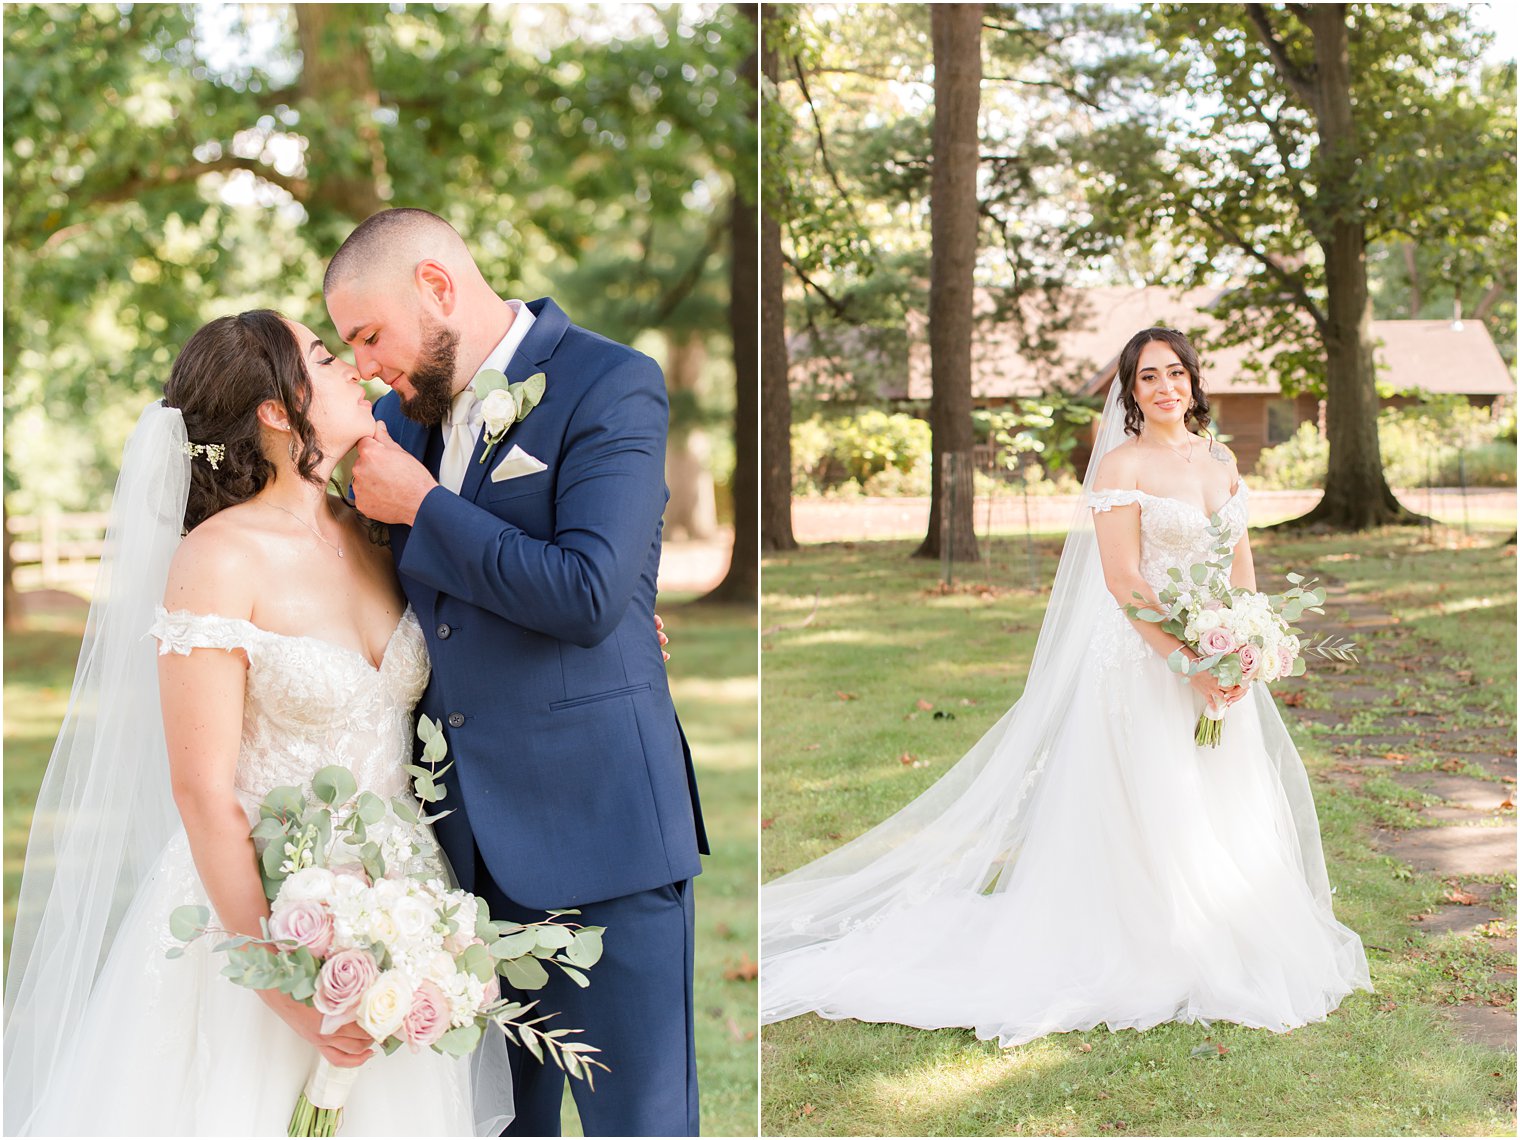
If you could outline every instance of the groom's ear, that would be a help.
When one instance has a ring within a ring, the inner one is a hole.
[[[414,274],[416,284],[426,304],[437,309],[444,316],[452,315],[458,301],[458,294],[452,276],[446,266],[436,260],[426,259],[417,264]]]

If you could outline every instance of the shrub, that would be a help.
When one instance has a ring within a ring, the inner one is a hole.
[[[870,409],[852,415],[816,416],[792,424],[793,493],[817,493],[851,482],[862,488],[889,471],[901,479],[919,474],[926,490],[901,493],[927,493],[931,455],[931,430],[927,423],[911,415]],[[892,480],[880,481],[883,486],[891,484]]]
[[[1385,476],[1392,487],[1412,487],[1425,485],[1454,486],[1464,479],[1468,486],[1515,486],[1516,448],[1513,439],[1513,417],[1495,417],[1490,409],[1474,407],[1464,401],[1436,400],[1399,409],[1385,409],[1379,416],[1379,441]],[[1260,453],[1251,482],[1266,489],[1299,489],[1323,487],[1329,448],[1313,423],[1303,423],[1288,441]]]

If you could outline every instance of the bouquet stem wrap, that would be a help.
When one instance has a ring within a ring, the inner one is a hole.
[[[1203,714],[1199,717],[1195,729],[1195,742],[1196,746],[1218,747],[1222,739],[1222,726],[1225,710],[1216,708],[1212,703],[1206,703]]]
[[[338,1068],[320,1056],[294,1109],[287,1135],[291,1137],[330,1137],[335,1136],[341,1120],[341,1111],[360,1071],[360,1067]]]

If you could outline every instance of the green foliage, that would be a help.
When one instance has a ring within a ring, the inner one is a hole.
[[[973,413],[979,435],[990,437],[996,448],[996,463],[1010,474],[1046,476],[1074,472],[1073,453],[1101,411],[1101,401],[1083,397],[1072,397],[1058,390],[1053,390],[1038,400],[1022,402],[1018,409]]]
[[[1495,417],[1491,409],[1474,407],[1459,399],[1385,409],[1380,413],[1378,432],[1385,473],[1391,487],[1443,486],[1513,487],[1516,480],[1516,449],[1513,440],[1504,438],[1506,432],[1513,433],[1513,418]],[[1323,487],[1329,451],[1315,424],[1306,422],[1285,442],[1260,453],[1250,482],[1265,489],[1298,489]]]
[[[931,431],[926,421],[904,413],[888,413],[874,408],[857,413],[827,416],[820,414],[792,424],[793,486],[802,492],[834,488],[851,481],[860,486],[889,470],[905,475],[928,469],[931,457]]]
[[[1279,75],[1245,5],[1164,4],[1147,7],[1148,34],[1171,65],[1127,117],[1095,130],[1081,159],[1093,221],[1072,233],[1073,250],[1122,262],[1159,250],[1165,255],[1149,261],[1146,280],[1186,286],[1218,286],[1222,271],[1243,284],[1221,297],[1217,312],[1227,327],[1218,343],[1268,346],[1248,367],[1276,376],[1286,392],[1323,390],[1325,363],[1322,341],[1328,285],[1322,249],[1338,221],[1358,224],[1372,243],[1410,241],[1427,251],[1436,281],[1468,292],[1472,306],[1491,283],[1514,298],[1515,121],[1512,68],[1486,73],[1479,60],[1487,42],[1466,8],[1443,5],[1348,5],[1351,96],[1358,134],[1355,154],[1329,154],[1321,147],[1312,107]],[[1312,72],[1312,38],[1299,7],[1261,6],[1293,67]],[[1385,307],[1401,294],[1392,286],[1382,291]],[[1188,108],[1173,103],[1185,91]]]
[[[220,313],[268,305],[321,329],[320,281],[324,262],[350,227],[373,209],[402,204],[432,208],[461,228],[492,285],[509,294],[553,293],[577,321],[626,342],[648,329],[726,339],[728,216],[737,188],[754,185],[754,135],[738,67],[753,45],[753,24],[736,9],[416,5],[254,6],[30,4],[6,8],[4,57],[6,225],[4,335],[8,508],[93,508],[107,489],[136,410],[161,389],[177,347],[199,324]]]

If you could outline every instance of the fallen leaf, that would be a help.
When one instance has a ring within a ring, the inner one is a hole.
[[[812,1104],[804,1104],[800,1111],[800,1115],[805,1116],[812,1116],[816,1110]]]
[[[1221,1044],[1217,1046],[1218,1056],[1225,1056],[1230,1050],[1225,1046]]]
[[[921,711],[928,711],[934,708],[932,703],[919,697],[915,703],[917,708]]]
[[[1081,1043],[1079,1046],[1079,1051],[1083,1053],[1091,1053],[1093,1050],[1093,1046],[1088,1043]]]
[[[1382,1012],[1390,1012],[1397,1008],[1397,1002],[1390,999],[1380,1004],[1377,1009]]]
[[[1111,1099],[1112,1094],[1100,1090],[1097,1094],[1097,1099],[1102,1100]]]
[[[1457,772],[1462,770],[1465,766],[1462,761],[1454,758],[1450,758],[1438,764],[1437,766],[1439,770],[1447,772]]]
[[[1409,759],[1408,755],[1400,752],[1392,751],[1384,753],[1383,758],[1396,763],[1401,763]]]
[[[1456,886],[1445,894],[1445,900],[1464,906],[1470,906],[1479,902],[1479,897]]]
[[[757,979],[759,970],[758,963],[751,960],[747,953],[742,954],[740,962],[736,965],[724,971],[723,975],[726,980],[737,981],[753,981]]]
[[[1283,704],[1289,707],[1299,707],[1303,705],[1305,695],[1303,691],[1296,691],[1279,694]]]
[[[768,830],[775,822],[775,816],[761,819],[761,830]]]
[[[975,707],[979,702],[970,698],[961,698],[959,703],[964,707]]]
[[[813,751],[821,749],[821,744],[814,743],[804,747],[804,751]]]
[[[1499,810],[1506,810],[1513,809],[1515,805],[1512,798],[1507,797],[1499,806]]]
[[[914,764],[916,758],[910,752],[904,752],[898,758],[900,763],[905,766],[910,766]]]

